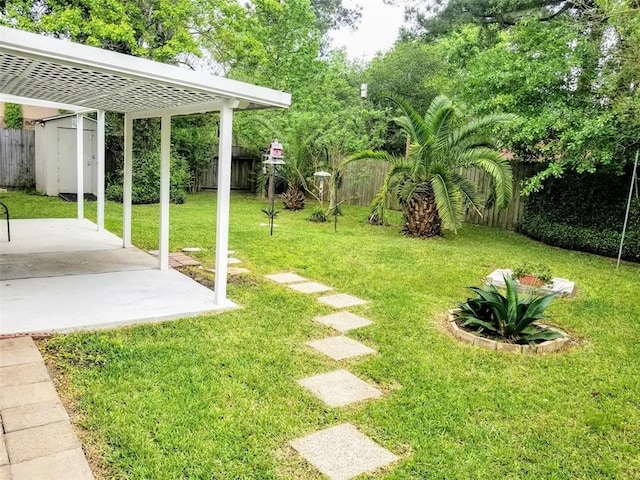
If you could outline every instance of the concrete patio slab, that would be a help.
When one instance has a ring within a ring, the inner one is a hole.
[[[18,385],[28,383],[36,383],[46,381],[50,379],[49,375],[44,363],[40,358],[39,362],[14,365],[0,368],[0,387]],[[5,352],[0,352],[0,357],[4,357]]]
[[[289,444],[304,457],[307,461],[332,480],[347,480],[364,473],[371,473],[398,460],[398,457],[363,434],[353,425],[347,423],[320,431],[292,441]]]
[[[199,315],[237,307],[229,300],[223,305],[215,305],[212,291],[176,270],[153,270],[148,270],[43,278],[20,279],[2,283],[0,287],[2,296],[0,333],[56,331],[67,331],[78,329],[111,327],[119,325],[160,321]]]
[[[327,325],[343,333],[355,329],[367,326],[373,323],[368,319],[346,311],[343,311],[328,315],[315,317],[314,321]]]
[[[80,448],[80,445],[68,420],[12,432],[5,434],[5,440],[10,461],[12,464],[24,462],[36,458],[50,455],[75,448]]]
[[[5,409],[22,405],[51,401],[59,399],[57,393],[50,380],[50,381],[17,385],[0,388],[0,411]]]
[[[318,301],[324,304],[331,306],[335,308],[349,308],[347,307],[362,305],[368,302],[357,297],[347,294],[336,294],[334,295],[324,296],[318,298]]]
[[[0,257],[0,280],[7,280],[40,277],[53,277],[63,275],[76,275],[138,270],[153,269],[158,267],[158,260],[142,251],[134,247],[125,249],[121,248],[109,250],[100,250],[69,252],[51,252],[7,255],[3,253]]]
[[[339,407],[374,398],[378,398],[383,395],[380,390],[357,377],[351,373],[345,370],[338,370],[333,372],[318,375],[299,380],[298,383],[312,393],[321,400],[331,407]]]
[[[314,341],[306,342],[307,345],[337,361],[376,353],[373,349],[357,341],[345,336],[337,336]]]
[[[98,232],[97,226],[88,220],[66,219],[19,219],[12,222],[12,241],[0,244],[0,274],[4,280],[0,284],[0,334],[66,331],[84,328],[99,328],[119,325],[176,319],[237,307],[228,299],[215,305],[213,292],[194,280],[176,271],[160,271],[158,259],[134,248],[122,249],[123,240],[106,231]]]
[[[37,349],[25,348],[21,349],[17,349],[6,351],[2,351],[0,354],[0,367],[14,366],[16,365],[32,363],[41,361],[42,357]],[[4,324],[4,317],[3,322]]]
[[[69,420],[69,416],[59,400],[30,404],[4,409],[1,411],[4,427],[6,433],[27,429],[52,423]]]
[[[305,278],[296,274],[287,272],[282,272],[284,273],[279,273],[267,275],[265,277],[277,283],[284,284],[299,282],[305,282],[309,280]]]
[[[95,224],[86,219],[80,220],[73,218],[64,218],[60,219],[11,219],[11,242],[2,242],[2,255],[28,254],[51,252],[73,252],[118,249],[122,249],[122,239],[111,233],[103,230],[99,233]]]
[[[75,448],[21,463],[15,464],[11,466],[12,480],[33,480],[54,479],[85,480],[93,480],[94,478],[90,469],[85,459],[84,454],[81,448]]]
[[[306,282],[302,283],[298,283],[292,284],[287,285],[289,288],[302,293],[308,294],[319,293],[333,290],[333,288],[323,284],[316,282]]]

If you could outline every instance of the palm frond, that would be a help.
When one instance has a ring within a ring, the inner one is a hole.
[[[483,170],[492,177],[493,181],[492,185],[494,190],[497,204],[499,208],[505,208],[511,201],[513,194],[513,176],[510,162],[504,158],[497,152],[486,149],[482,149],[484,154],[477,157],[472,163]]]
[[[404,116],[393,120],[412,138],[416,141],[421,144],[427,143],[429,140],[429,135],[430,131],[423,118],[411,105],[411,104],[401,97],[391,94],[384,94],[380,96],[390,101],[402,111],[403,115]],[[405,121],[401,121],[404,117]]]
[[[454,147],[459,144],[462,140],[466,139],[474,135],[484,128],[499,124],[510,123],[518,119],[519,117],[513,114],[491,114],[471,120],[465,124],[451,132],[448,138],[448,147]]]
[[[457,228],[461,225],[462,221],[461,217],[463,204],[462,197],[459,187],[452,180],[444,171],[434,174],[430,181],[434,192],[436,207],[444,228],[450,229],[457,233]]]
[[[452,175],[452,181],[458,185],[465,208],[473,209],[481,218],[483,216],[481,210],[481,199],[474,184],[468,179],[459,174],[456,173]]]
[[[424,121],[429,127],[433,137],[433,141],[437,143],[441,138],[446,137],[448,132],[451,127],[451,122],[456,113],[456,109],[450,99],[444,95],[440,95],[433,100],[428,109],[424,117]]]

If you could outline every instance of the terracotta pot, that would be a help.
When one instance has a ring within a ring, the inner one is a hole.
[[[525,274],[519,278],[519,284],[523,286],[528,286],[539,287],[544,285],[544,282],[537,277],[536,275],[530,274]]]

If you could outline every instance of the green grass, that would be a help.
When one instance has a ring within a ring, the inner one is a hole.
[[[640,301],[640,266],[626,263],[616,270],[615,260],[548,247],[511,232],[467,225],[457,234],[427,241],[403,238],[396,227],[372,227],[365,223],[367,208],[346,207],[335,234],[332,225],[307,222],[308,212],[280,212],[273,238],[263,226],[265,201],[238,195],[232,198],[230,246],[253,272],[247,279],[229,284],[229,297],[244,307],[232,312],[160,324],[54,337],[41,345],[56,366],[66,396],[75,402],[76,422],[85,429],[84,440],[99,461],[105,478],[150,479],[317,478],[287,446],[288,441],[304,434],[348,421],[403,458],[397,465],[380,475],[385,478],[640,479]],[[555,301],[549,311],[553,321],[578,339],[568,352],[543,356],[497,354],[455,341],[442,329],[439,314],[467,296],[464,286],[477,284],[495,268],[514,267],[526,260],[547,262],[555,274],[578,282],[577,297]],[[373,325],[348,335],[379,350],[379,355],[339,363],[326,359],[303,345],[305,341],[334,334],[331,330],[311,321],[312,317],[332,311],[308,297],[263,280],[263,274],[289,270],[369,300],[371,304],[352,310],[373,320]],[[331,370],[342,366],[386,390],[385,398],[348,408],[329,409],[294,383],[298,378]],[[196,245],[207,249],[199,257],[210,265],[213,260],[215,197],[209,194],[189,195],[186,204],[171,206],[171,249]],[[74,216],[74,206],[54,199],[11,193],[0,195],[16,217]],[[157,248],[158,206],[134,206],[133,243],[146,249]],[[107,204],[107,228],[120,233],[120,205]],[[90,204],[86,215],[91,218],[96,207]]]

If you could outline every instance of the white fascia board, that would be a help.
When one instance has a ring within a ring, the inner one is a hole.
[[[86,113],[95,111],[95,109],[91,109],[75,105],[39,100],[26,97],[17,96],[0,93],[0,102],[8,103],[12,103],[37,107],[52,108],[52,109],[67,110],[76,113]]]
[[[291,94],[246,83],[193,71],[145,59],[80,44],[5,27],[0,27],[0,52],[62,64],[67,66],[80,68],[87,67],[94,70],[134,79],[140,79],[186,89],[218,95],[222,97],[245,100],[259,105],[285,108],[291,105]]]
[[[175,116],[189,115],[199,113],[205,113],[215,111],[220,111],[223,107],[227,106],[234,109],[244,109],[248,106],[249,102],[245,101],[236,101],[229,99],[222,99],[218,101],[191,105],[187,105],[176,107],[163,108],[143,111],[132,112],[130,116],[134,119],[151,118],[161,117],[166,115]]]

